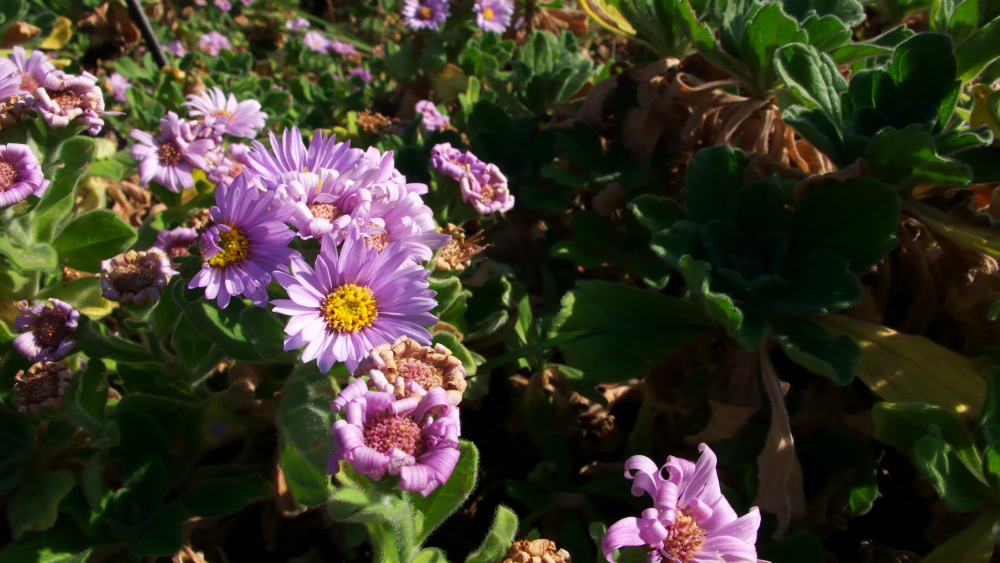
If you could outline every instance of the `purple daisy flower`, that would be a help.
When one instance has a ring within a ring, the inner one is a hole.
[[[22,46],[14,46],[11,53],[7,59],[0,59],[0,74],[5,74],[10,70],[16,72],[20,78],[17,95],[28,96],[33,94],[35,90],[42,86],[49,74],[61,75],[63,71],[58,71],[43,51],[32,51],[29,57]]]
[[[457,408],[449,404],[446,392],[440,388],[435,388],[418,399],[414,397],[397,400],[394,393],[354,389],[350,386],[353,398],[344,405],[344,418],[333,425],[333,453],[329,457],[328,471],[337,474],[341,460],[350,463],[354,471],[377,481],[387,473],[400,476],[399,488],[403,490],[418,492],[425,497],[449,479],[459,459],[459,446],[460,422]]]
[[[366,171],[368,179],[376,172],[364,170],[360,173],[356,167],[342,173],[329,169],[320,169],[318,173],[292,172],[282,174],[274,190],[283,204],[293,210],[288,223],[298,231],[298,236],[304,239],[319,238],[328,233],[333,233],[338,244],[346,236],[348,227],[355,222],[361,223],[367,220],[367,211],[372,199],[370,191],[361,188],[366,185]]]
[[[227,37],[215,31],[212,31],[200,36],[198,41],[199,49],[212,56],[217,56],[223,48],[231,51],[232,47]]]
[[[450,14],[449,0],[405,0],[401,13],[404,17],[404,24],[412,30],[428,29],[439,30],[441,25],[446,21]]]
[[[229,186],[236,177],[243,173],[250,147],[242,144],[232,143],[225,148],[229,155],[223,154],[220,160],[207,174],[208,180],[217,185],[222,185]]]
[[[371,73],[367,70],[363,68],[352,68],[348,73],[348,77],[358,77],[362,82],[366,84],[371,83],[372,77]]]
[[[422,120],[421,124],[424,130],[429,131],[435,131],[445,129],[449,124],[450,118],[439,113],[435,105],[430,100],[422,100],[415,103],[414,110],[422,115]]]
[[[407,194],[397,201],[380,200],[372,204],[368,212],[368,217],[360,231],[366,245],[378,252],[383,252],[391,245],[402,247],[409,256],[406,263],[416,263],[430,260],[433,256],[433,250],[440,248],[449,242],[452,236],[436,232],[432,210],[423,203],[420,197],[414,194]]]
[[[434,146],[431,151],[431,163],[432,169],[459,182],[468,172],[480,175],[487,165],[471,152],[465,152],[452,147],[450,143],[442,143]]]
[[[7,207],[24,200],[30,195],[42,196],[49,185],[49,181],[45,180],[38,160],[28,145],[13,143],[0,145],[0,208]]]
[[[188,51],[180,40],[176,40],[166,45],[166,50],[171,53],[175,56],[180,57],[184,57]]]
[[[116,72],[109,77],[107,82],[113,94],[113,98],[117,101],[122,102],[127,102],[126,91],[133,86],[127,78]]]
[[[701,455],[697,463],[670,456],[661,469],[650,459],[640,455],[630,457],[625,463],[625,477],[633,480],[632,493],[635,497],[647,493],[654,499],[654,507],[644,510],[639,518],[631,517],[618,521],[609,528],[602,541],[602,551],[608,561],[613,563],[614,551],[625,546],[645,546],[650,549],[646,560],[652,563],[663,561],[701,563],[724,561],[758,563],[755,543],[760,521],[759,510],[754,506],[744,517],[739,517],[722,494],[716,472],[717,457],[706,444],[700,444]],[[663,468],[669,471],[669,479],[662,478]]]
[[[481,173],[470,172],[465,174],[459,182],[463,201],[471,203],[476,210],[483,215],[499,212],[503,213],[509,211],[514,205],[514,196],[510,194],[506,178],[495,164],[487,164]]]
[[[192,172],[195,168],[204,169],[208,167],[206,156],[216,149],[217,145],[213,139],[196,139],[190,123],[180,119],[174,112],[170,111],[161,121],[161,133],[155,138],[148,133],[135,129],[130,132],[129,136],[138,142],[131,147],[131,157],[139,162],[140,183],[145,185],[154,180],[168,189],[177,193],[194,187]]]
[[[13,340],[14,349],[33,362],[57,361],[67,356],[76,345],[74,334],[78,325],[79,313],[74,307],[58,299],[50,298],[51,306],[47,306],[44,302],[40,301],[29,307],[26,301],[16,302],[15,306],[21,313],[15,320],[15,327],[21,334]]]
[[[232,3],[228,0],[214,0],[214,5],[218,8],[223,11],[228,12],[232,10]]]
[[[209,209],[213,223],[204,230],[197,242],[203,261],[202,268],[189,283],[188,288],[204,287],[207,299],[216,299],[221,308],[227,307],[232,296],[244,295],[260,308],[267,304],[266,286],[271,282],[271,272],[298,254],[287,246],[295,235],[284,223],[289,213],[278,204],[274,194],[260,191],[250,183],[246,174],[238,176],[229,187],[219,186],[216,190],[216,205]]]
[[[357,54],[357,50],[354,45],[334,39],[329,44],[329,51],[340,55],[346,58],[347,56]]]
[[[95,136],[103,128],[104,122],[101,115],[118,114],[118,112],[104,112],[105,104],[102,90],[97,84],[97,77],[85,71],[79,76],[64,74],[49,73],[40,87],[34,90],[35,108],[50,127],[59,128],[69,125],[70,121],[75,120],[88,127],[88,133]]]
[[[165,255],[169,258],[190,255],[189,248],[194,245],[198,235],[197,230],[193,228],[182,227],[178,227],[173,229],[160,231],[157,235],[157,239],[155,245],[148,250],[154,252],[158,252]]]
[[[489,32],[502,33],[509,27],[514,10],[513,0],[476,0],[473,10],[477,15],[476,18],[477,25],[482,29]]]
[[[361,149],[351,148],[349,142],[337,143],[335,136],[327,137],[317,129],[307,149],[298,128],[284,129],[280,140],[273,132],[269,132],[270,150],[256,140],[252,144],[253,148],[247,156],[246,168],[252,173],[261,177],[265,184],[270,187],[286,172],[315,172],[323,168],[343,172],[353,168],[364,153]]]
[[[330,40],[317,31],[308,31],[303,38],[303,42],[314,52],[325,53],[328,51],[330,44]]]
[[[296,18],[286,21],[285,26],[286,29],[305,29],[310,27],[310,22],[306,19],[302,17],[296,17]]]
[[[188,101],[183,104],[190,107],[190,115],[203,118],[205,125],[237,137],[255,138],[259,130],[265,126],[266,113],[261,110],[261,104],[255,100],[246,100],[239,102],[231,92],[227,97],[219,87],[214,87],[208,90],[200,90],[195,94],[191,94],[187,96]]]
[[[274,312],[292,316],[286,327],[285,351],[304,347],[302,362],[317,360],[320,371],[327,372],[337,361],[343,361],[352,372],[376,345],[392,342],[401,335],[406,335],[423,344],[429,343],[429,333],[426,328],[438,320],[429,312],[435,305],[434,292],[429,289],[428,270],[416,264],[406,265],[410,254],[400,245],[390,245],[380,252],[367,246],[356,229],[352,227],[339,253],[333,235],[325,235],[321,242],[321,251],[315,262],[315,270],[299,257],[292,258],[291,273],[275,272],[275,278],[287,291],[290,299],[273,300]]]

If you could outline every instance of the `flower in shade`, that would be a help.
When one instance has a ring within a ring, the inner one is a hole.
[[[113,97],[116,101],[123,102],[127,102],[126,91],[133,86],[130,81],[119,73],[115,72],[108,79],[107,83],[112,91]]]
[[[372,76],[370,72],[366,69],[362,68],[352,68],[348,73],[348,77],[358,77],[363,83],[367,84],[372,81]]]
[[[331,41],[317,31],[308,31],[303,38],[303,42],[313,51],[323,53],[327,52]]]
[[[161,133],[155,138],[148,133],[137,129],[132,130],[128,136],[138,142],[131,147],[131,157],[139,162],[140,183],[145,185],[154,180],[170,190],[179,193],[194,186],[192,173],[195,168],[203,169],[208,167],[206,156],[217,148],[216,142],[209,138],[195,138],[191,123],[182,120],[171,110],[161,121]]]
[[[171,42],[166,46],[166,50],[171,53],[175,56],[179,57],[183,57],[187,54],[187,50],[179,39]]]
[[[310,24],[308,20],[302,17],[297,17],[293,19],[286,21],[285,26],[286,29],[302,29],[309,28]]]
[[[653,507],[643,511],[639,518],[631,517],[618,521],[607,530],[602,542],[602,552],[611,563],[616,549],[627,546],[643,546],[649,550],[647,560],[651,563],[663,562],[702,563],[724,561],[758,563],[755,543],[760,521],[759,510],[754,506],[744,517],[739,517],[722,494],[716,470],[716,456],[706,444],[700,444],[701,456],[696,463],[670,456],[662,468],[644,456],[633,456],[625,462],[625,477],[633,480],[632,494],[638,497],[647,492],[653,499]],[[662,473],[665,468],[670,477],[664,480]]]
[[[334,39],[330,42],[328,47],[329,51],[340,55],[346,58],[347,56],[356,54],[357,50],[354,45]]]
[[[18,413],[37,413],[47,408],[62,406],[66,388],[70,385],[71,373],[65,363],[44,361],[35,363],[26,370],[20,370],[15,376],[15,382],[12,389],[13,401]]]
[[[199,237],[197,243],[203,261],[202,268],[189,283],[188,288],[204,287],[207,299],[217,299],[220,308],[227,307],[232,296],[245,295],[258,307],[267,305],[267,287],[271,280],[271,273],[282,264],[288,264],[291,257],[298,254],[287,246],[295,234],[283,223],[288,217],[288,211],[280,206],[273,193],[262,192],[249,183],[248,176],[244,174],[236,178],[229,187],[219,186],[216,190],[216,205],[209,209],[212,222]]]
[[[333,235],[325,235],[321,241],[321,250],[313,268],[300,258],[292,258],[291,274],[276,272],[275,277],[291,298],[272,301],[274,312],[291,316],[286,328],[285,351],[305,347],[302,356],[303,363],[316,359],[320,370],[326,372],[338,361],[343,361],[351,372],[376,345],[392,342],[404,334],[423,344],[429,343],[429,332],[425,327],[434,324],[437,318],[429,312],[436,304],[428,280],[429,271],[418,264],[406,264],[410,256],[406,249],[398,244],[391,244],[381,252],[368,247],[356,228],[351,228],[339,253]]]
[[[459,446],[460,422],[457,408],[448,404],[445,392],[435,388],[420,398],[397,399],[391,392],[365,391],[345,404],[343,408],[344,418],[333,425],[333,453],[329,457],[328,471],[334,474],[338,473],[341,460],[351,464],[354,471],[376,481],[387,474],[400,476],[399,486],[402,490],[420,492],[424,497],[449,479],[459,459]]]
[[[354,373],[356,378],[376,370],[382,375],[400,399],[409,396],[419,396],[434,388],[443,388],[447,393],[450,404],[458,405],[467,386],[465,369],[461,361],[447,348],[439,343],[433,347],[425,346],[405,335],[399,337],[392,344],[387,343],[376,346],[360,364]]]
[[[104,124],[101,115],[116,114],[118,112],[106,112],[103,92],[97,84],[97,78],[88,72],[84,72],[79,76],[51,73],[47,75],[41,86],[34,91],[35,108],[49,126],[56,128],[66,127],[73,119],[88,127],[88,132],[92,135],[99,133]]]
[[[155,245],[149,249],[152,252],[158,252],[165,255],[169,258],[190,255],[189,248],[194,245],[198,235],[197,230],[193,228],[183,227],[178,227],[170,230],[163,230],[157,233],[157,239]]]
[[[228,0],[214,0],[214,5],[221,10],[227,12],[231,11],[232,7],[232,3]]]
[[[473,10],[477,15],[476,18],[477,25],[484,30],[489,32],[502,33],[509,27],[514,10],[513,0],[476,0]]]
[[[49,298],[50,306],[40,301],[29,307],[26,301],[16,302],[15,306],[21,314],[15,318],[15,327],[21,334],[14,339],[13,346],[21,354],[33,362],[57,361],[68,355],[76,345],[74,334],[78,325],[79,314],[74,307],[57,299]]]
[[[151,305],[157,301],[173,272],[169,259],[164,253],[153,251],[140,251],[130,250],[109,260],[102,261],[100,277],[103,297],[127,305]]]
[[[435,105],[430,100],[422,100],[415,103],[414,110],[422,115],[422,127],[427,131],[435,131],[447,128],[450,121],[449,117],[439,113]]]
[[[0,208],[7,207],[24,200],[30,195],[42,196],[49,185],[49,181],[45,180],[38,160],[28,145],[16,143],[0,144]]]
[[[463,201],[470,202],[479,213],[484,215],[499,212],[503,213],[510,210],[514,204],[514,197],[509,191],[506,178],[495,164],[487,164],[481,173],[470,172],[465,174],[460,181],[460,187]]]
[[[430,162],[433,170],[458,181],[469,172],[480,174],[485,168],[486,164],[470,152],[464,152],[456,148],[452,147],[450,143],[441,143],[432,147]]]
[[[446,21],[450,14],[449,0],[405,0],[401,13],[404,17],[404,24],[412,30],[428,29],[439,30],[440,25]]]
[[[187,96],[188,101],[183,104],[190,107],[189,111],[190,115],[202,118],[205,125],[234,136],[252,138],[256,137],[258,131],[265,126],[266,113],[261,110],[261,104],[255,100],[246,100],[238,102],[235,96],[231,93],[227,96],[218,86],[207,90],[198,90],[196,94],[191,94]]]
[[[224,49],[232,50],[231,45],[227,37],[215,31],[210,32],[199,36],[198,45],[200,50],[207,53],[212,56],[216,56]]]

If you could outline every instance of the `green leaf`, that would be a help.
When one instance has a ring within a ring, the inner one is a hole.
[[[795,43],[804,43],[808,41],[808,34],[801,29],[797,21],[785,14],[779,4],[768,4],[759,10],[747,26],[740,49],[740,59],[748,67],[758,94],[763,94],[775,84],[776,78],[774,71],[774,53],[780,46]]]
[[[978,29],[955,49],[956,70],[957,78],[964,83],[970,82],[983,71],[986,67],[1000,56],[1000,17],[997,17]]]
[[[413,563],[449,563],[443,551],[438,548],[425,548],[418,553],[413,559]]]
[[[79,180],[94,160],[98,148],[93,138],[80,136],[70,138],[61,144],[56,155],[57,168],[51,173],[51,182],[38,205],[32,212],[35,228],[36,240],[49,241],[72,211]]]
[[[900,93],[910,100],[922,100],[941,108],[938,113],[938,121],[942,126],[946,124],[957,99],[957,91],[961,86],[961,82],[956,80],[956,59],[952,52],[952,39],[944,34],[925,32],[916,35],[900,44],[896,49],[887,68],[888,72]]]
[[[660,197],[649,194],[644,194],[637,197],[628,203],[627,207],[634,214],[636,218],[654,234],[670,227],[677,221],[687,218],[687,212],[681,204],[672,198]]]
[[[688,164],[685,174],[685,186],[681,191],[682,197],[692,219],[700,224],[710,220],[728,217],[737,191],[745,185],[743,171],[748,164],[742,151],[724,146],[719,146],[700,150]]]
[[[816,48],[797,43],[779,48],[775,53],[775,67],[778,74],[790,91],[808,108],[821,110],[839,133],[841,129],[842,118],[840,97],[847,89],[847,84],[833,60],[829,55],[819,52]]]
[[[831,334],[820,325],[807,319],[788,315],[770,314],[769,318],[773,324],[773,337],[782,347],[789,358],[806,367],[811,371],[829,378],[839,385],[846,385],[852,381],[857,370],[861,351],[859,346],[849,337],[844,335],[836,336]]]
[[[862,3],[857,0],[785,0],[781,3],[786,12],[802,22],[806,22],[811,16],[834,16],[849,27],[854,27],[865,21],[865,15]]]
[[[35,439],[38,423],[14,412],[0,409],[0,493],[5,495],[20,482],[35,450]],[[4,359],[3,364],[14,363],[11,359],[11,355],[21,357],[12,349]]]
[[[0,555],[0,563],[86,563],[95,547],[94,541],[84,537],[74,530],[55,528],[39,533],[30,534],[19,540],[14,541],[6,545]]]
[[[76,269],[89,272],[100,272],[100,262],[122,253],[134,243],[137,237],[136,231],[122,220],[112,211],[101,209],[83,214],[71,221],[58,235],[53,242],[53,246],[60,255],[60,264]]]
[[[172,281],[173,287],[171,291],[174,300],[183,311],[186,317],[201,335],[225,350],[226,354],[236,359],[258,361],[263,359],[257,349],[250,341],[245,327],[241,321],[241,316],[246,307],[242,299],[233,299],[225,309],[220,309],[215,302],[206,300],[202,289],[186,289],[183,280]]]
[[[58,507],[63,498],[71,491],[75,483],[75,478],[72,472],[65,470],[30,472],[10,501],[7,513],[14,539],[21,539],[25,532],[47,530],[55,524],[58,514]]]
[[[925,131],[921,125],[913,124],[900,131],[890,128],[883,129],[875,136],[864,157],[874,177],[897,186],[910,186],[920,183],[929,183],[961,187],[967,185],[972,179],[972,171],[970,167],[952,158],[940,156],[937,152],[933,136]]]
[[[243,327],[248,341],[254,346],[261,358],[269,360],[276,358],[284,352],[283,343],[285,336],[284,325],[275,314],[271,313],[267,308],[257,307],[246,307],[239,316],[239,323]]]
[[[493,523],[480,547],[468,556],[465,563],[493,563],[497,561],[502,561],[515,537],[518,526],[518,519],[516,514],[508,508],[502,505],[497,507],[497,509]]]
[[[329,405],[339,392],[333,373],[327,374],[320,373],[314,362],[298,365],[289,376],[275,415],[279,433],[281,453],[280,465],[292,496],[300,506],[311,507],[325,503],[330,497],[330,480],[326,470],[326,459],[332,448],[330,429],[332,425],[332,413]],[[341,366],[336,369],[343,376],[347,375]]]
[[[663,361],[698,333],[711,329],[712,323],[706,318],[699,305],[657,293],[621,284],[599,281],[579,281],[574,290],[567,293],[562,300],[562,308],[553,323],[552,337],[582,331],[580,338],[559,347],[569,360],[570,365],[584,370],[590,380],[605,382],[623,381],[643,374],[650,368]]]
[[[810,184],[795,203],[794,224],[792,235],[793,244],[789,252],[791,256],[804,256],[819,248],[825,248],[848,260],[852,271],[863,272],[876,263],[896,245],[895,233],[901,211],[901,204],[898,196],[893,188],[872,178],[841,181],[831,179]]]
[[[966,420],[977,418],[986,390],[985,382],[970,360],[926,338],[896,332],[889,328],[839,315],[830,315],[819,321],[838,332],[851,336],[860,346],[862,351],[857,375],[878,396],[888,401],[899,402],[913,401],[938,405]]]
[[[128,541],[128,551],[137,556],[167,556],[175,554],[181,549],[184,539],[184,522],[187,518],[187,515],[179,503],[174,502],[167,505],[154,515],[147,526]]]
[[[272,496],[272,488],[270,482],[259,474],[254,473],[246,475],[205,479],[182,493],[178,499],[187,512],[195,516],[218,518],[234,513],[256,502],[268,499]]]
[[[36,271],[46,271],[55,269],[57,265],[57,254],[51,245],[41,242],[31,243],[26,247],[13,246],[11,238],[5,236],[0,238],[0,253],[8,257],[18,269],[25,272]]]
[[[404,495],[415,509],[414,513],[422,516],[422,520],[415,524],[415,545],[420,545],[444,520],[458,509],[468,499],[476,485],[479,466],[479,451],[472,442],[459,440],[460,457],[448,481],[423,498],[419,493],[406,492]]]
[[[867,514],[871,509],[878,496],[878,487],[877,472],[875,468],[870,468],[858,471],[848,485],[848,508],[852,516],[861,516]]]
[[[93,319],[98,319],[110,313],[112,309],[112,303],[103,297],[100,280],[95,277],[81,277],[76,279],[60,281],[48,286],[37,295],[41,298],[56,298],[72,305],[81,313]]]
[[[1000,516],[996,508],[982,512],[972,523],[966,525],[962,531],[944,543],[935,548],[932,552],[922,559],[922,563],[989,563],[995,547],[995,532]]]

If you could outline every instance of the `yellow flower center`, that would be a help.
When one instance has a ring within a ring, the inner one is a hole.
[[[356,332],[371,326],[373,322],[378,316],[375,300],[370,287],[351,284],[346,284],[339,287],[327,296],[320,305],[322,315],[326,321],[329,329],[338,332]]]
[[[487,8],[483,11],[483,15],[486,20],[488,20],[492,21],[494,18],[494,12],[491,8]]]
[[[220,240],[218,244],[222,251],[217,253],[208,260],[209,264],[214,267],[219,268],[225,267],[242,260],[247,256],[248,241],[244,235],[235,227],[231,227],[230,231],[219,231]]]
[[[680,563],[690,563],[700,550],[702,545],[706,538],[706,534],[693,517],[689,508],[685,507],[679,510],[675,517],[675,523],[667,529],[669,536],[664,540],[662,552],[669,556],[671,560]]]
[[[225,117],[231,120],[234,118],[234,115],[230,112],[224,109],[216,109],[212,112],[212,116],[217,118],[220,117]]]
[[[419,17],[421,19],[426,20],[430,20],[433,14],[432,9],[426,6],[422,6],[418,11]]]

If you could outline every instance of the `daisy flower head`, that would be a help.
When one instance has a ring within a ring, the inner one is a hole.
[[[48,298],[49,304],[40,301],[29,307],[26,301],[16,302],[15,306],[21,314],[15,318],[15,327],[21,334],[14,339],[13,345],[16,350],[32,362],[57,361],[67,356],[76,345],[75,334],[79,320],[79,312],[72,306],[55,298]]]
[[[467,173],[481,174],[487,164],[470,152],[464,152],[456,148],[452,147],[450,143],[441,143],[432,147],[430,161],[432,169],[459,182]]]
[[[404,17],[404,24],[411,29],[415,30],[426,29],[439,30],[441,25],[446,21],[450,14],[450,6],[448,0],[405,0],[401,13]]]
[[[344,417],[333,425],[333,452],[328,459],[328,472],[337,474],[341,461],[349,463],[354,471],[375,480],[381,479],[386,473],[400,476],[399,486],[401,490],[418,492],[425,497],[449,479],[459,459],[459,445],[460,423],[458,409],[448,403],[447,396],[443,389],[436,388],[419,398],[397,399],[393,393],[351,389],[353,397],[343,408]]]
[[[171,42],[166,46],[166,50],[171,53],[175,56],[180,57],[184,57],[188,52],[181,40],[176,40]]]
[[[126,102],[127,100],[126,94],[128,89],[132,87],[131,83],[127,78],[116,72],[111,74],[107,81],[108,86],[111,90],[115,100],[121,102]]]
[[[514,10],[513,0],[476,0],[473,9],[476,14],[476,21],[480,28],[486,31],[497,33],[503,33],[509,27]]]
[[[503,213],[509,211],[514,205],[514,196],[510,194],[506,178],[495,164],[487,164],[481,172],[477,173],[471,171],[465,174],[459,182],[463,201],[470,202],[480,214],[485,215],[498,212]]]
[[[627,546],[644,546],[649,549],[647,561],[651,563],[666,562],[702,563],[723,561],[735,563],[758,563],[755,541],[761,518],[756,506],[740,518],[722,494],[716,470],[717,460],[713,451],[704,443],[699,448],[701,455],[696,463],[670,456],[663,466],[659,467],[650,459],[640,455],[630,457],[625,463],[625,477],[634,481],[631,492],[635,497],[647,492],[653,499],[653,507],[643,511],[639,518],[631,517],[618,521],[608,529],[602,541],[602,551],[608,561],[612,563],[615,550]],[[667,470],[669,478],[663,479],[663,470]]]
[[[345,238],[348,227],[355,222],[365,222],[368,216],[367,211],[372,199],[369,191],[360,189],[364,184],[364,174],[358,174],[358,168],[352,168],[342,173],[335,170],[323,168],[316,173],[304,172],[291,172],[282,174],[274,190],[283,204],[294,210],[287,222],[298,231],[298,236],[303,239],[318,238],[333,232],[337,244]]]
[[[231,50],[232,47],[227,37],[216,31],[212,31],[199,37],[198,44],[200,50],[212,56],[217,56],[224,49]]]
[[[291,273],[276,272],[275,277],[288,293],[290,299],[279,299],[272,302],[274,312],[291,316],[286,328],[285,350],[293,350],[304,346],[302,362],[316,360],[321,371],[326,372],[337,362],[344,362],[350,371],[354,371],[359,363],[377,345],[392,342],[400,336],[406,335],[423,344],[429,343],[430,334],[426,328],[438,320],[429,312],[435,305],[434,292],[429,289],[428,270],[417,264],[406,264],[410,254],[400,245],[390,245],[381,252],[369,247],[355,228],[351,228],[339,252],[334,238],[330,233],[321,239],[321,249],[314,268],[298,257],[291,259]]]
[[[231,92],[227,96],[218,86],[207,90],[203,89],[187,96],[188,101],[181,105],[188,106],[190,115],[202,118],[206,126],[212,127],[222,132],[238,137],[254,138],[259,130],[265,126],[266,113],[261,110],[261,104],[255,100],[246,100],[239,102]]]
[[[448,127],[450,121],[449,117],[439,113],[435,105],[430,100],[422,100],[415,103],[414,110],[422,115],[422,120],[421,125],[425,131],[436,131],[444,129]]]
[[[152,252],[157,252],[165,255],[169,258],[173,258],[179,256],[186,256],[190,255],[189,248],[194,245],[198,235],[197,229],[185,227],[178,227],[170,230],[163,230],[157,233],[157,239],[155,245],[149,249]]]
[[[207,177],[213,184],[229,186],[236,177],[243,173],[250,147],[239,143],[231,143],[226,148],[218,162],[207,173]]]
[[[364,152],[359,149],[351,148],[349,142],[338,143],[333,135],[327,136],[317,129],[307,148],[297,127],[285,129],[280,139],[273,132],[269,132],[269,149],[257,141],[252,142],[252,151],[247,154],[246,168],[252,173],[260,177],[266,186],[273,187],[282,174],[289,172],[316,172],[322,169],[331,169],[342,173],[356,166]]]
[[[308,20],[300,16],[285,22],[285,29],[305,29],[310,27],[310,24]]]
[[[371,381],[385,382],[384,387],[377,390],[392,390],[399,399],[411,396],[421,396],[430,390],[439,387],[445,389],[450,404],[458,406],[467,387],[467,373],[460,359],[447,348],[439,343],[432,347],[423,345],[406,336],[401,336],[392,343],[376,346],[360,364],[353,374],[357,378],[367,374]]]
[[[204,287],[206,298],[217,299],[219,307],[226,308],[233,296],[244,295],[260,308],[267,304],[266,286],[270,283],[273,271],[298,254],[287,246],[295,235],[284,222],[289,213],[279,205],[274,194],[260,191],[251,183],[247,175],[243,174],[236,178],[229,187],[219,186],[216,190],[216,205],[210,208],[211,223],[196,240],[203,261],[202,267],[188,285],[189,289]]]
[[[38,413],[49,408],[58,408],[62,406],[65,391],[69,386],[71,378],[71,373],[67,365],[61,362],[42,361],[33,364],[26,370],[20,370],[15,376],[15,382],[12,389],[12,396],[14,405],[19,413]]]
[[[61,75],[62,71],[57,70],[44,52],[35,50],[29,55],[22,46],[14,46],[11,53],[7,59],[0,59],[0,74],[6,74],[8,70],[13,70],[20,78],[17,95],[28,96],[32,95],[37,88],[41,87],[49,74]]]
[[[328,51],[330,44],[330,40],[320,33],[316,31],[308,31],[303,38],[303,42],[314,52],[324,53]]]
[[[136,143],[131,146],[131,157],[139,162],[140,184],[145,185],[154,180],[168,189],[177,193],[195,187],[192,173],[195,168],[204,169],[210,167],[205,158],[217,148],[216,141],[208,138],[195,138],[191,123],[180,119],[174,112],[170,111],[161,121],[161,133],[155,138],[148,133],[137,129],[132,130],[129,135]]]
[[[16,143],[0,144],[0,208],[7,207],[24,200],[30,195],[42,196],[50,183],[44,178],[39,161],[28,145]]]
[[[174,272],[168,256],[158,251],[140,251],[130,250],[111,259],[101,262],[101,272],[98,276],[101,281],[102,296],[109,300],[119,302],[126,305],[150,305],[156,302]]]
[[[103,128],[104,122],[101,116],[118,112],[106,112],[103,92],[97,84],[97,77],[85,71],[79,76],[64,74],[49,73],[40,87],[33,92],[35,100],[35,108],[50,127],[57,128],[68,126],[74,120],[88,127],[88,133],[95,136]]]
[[[357,54],[357,50],[354,45],[334,39],[329,43],[328,50],[345,58],[351,55]]]
[[[408,253],[407,263],[416,263],[430,260],[433,256],[433,250],[443,247],[452,237],[437,232],[433,219],[433,213],[417,194],[407,193],[399,201],[378,200],[369,207],[367,220],[359,231],[364,239],[366,245],[377,252],[383,252],[394,243]]]

